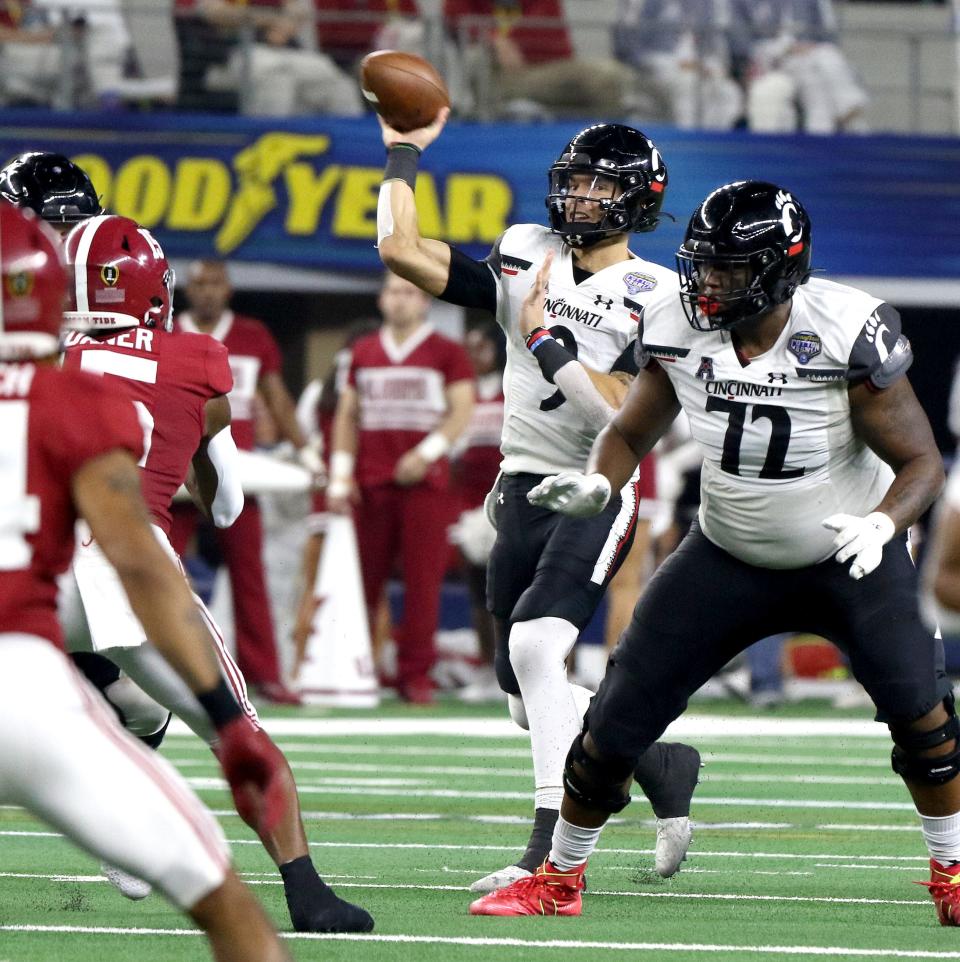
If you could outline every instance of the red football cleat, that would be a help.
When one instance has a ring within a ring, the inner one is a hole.
[[[559,871],[546,859],[533,875],[520,879],[504,888],[488,894],[470,904],[469,912],[473,915],[513,916],[580,916],[582,908],[581,893],[585,887],[584,874],[586,863],[570,870]]]
[[[942,926],[960,926],[960,863],[949,866],[944,866],[931,857],[930,861],[931,877],[930,882],[921,882],[915,883],[927,887],[936,906],[939,920]]]

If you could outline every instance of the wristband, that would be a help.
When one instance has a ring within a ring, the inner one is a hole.
[[[415,449],[425,461],[432,464],[441,458],[449,451],[450,443],[448,439],[440,432],[432,432],[416,445]]]
[[[411,189],[415,188],[418,164],[421,153],[420,148],[413,144],[405,143],[393,144],[388,150],[386,167],[384,173],[384,181],[395,179],[403,180]]]
[[[538,363],[545,379],[551,384],[555,383],[553,378],[559,370],[576,358],[568,351],[545,329],[539,328],[530,334],[528,347]]]
[[[542,326],[538,326],[525,336],[524,341],[526,346],[530,351],[535,353],[538,346],[546,339],[552,339],[553,336],[548,329]]]
[[[348,483],[352,478],[354,472],[355,460],[355,455],[351,452],[344,450],[336,450],[332,452],[330,459],[330,477],[332,482],[343,482]]]
[[[197,694],[197,698],[216,729],[222,728],[225,724],[242,715],[242,711],[233,693],[223,678],[221,678],[219,684],[214,688],[206,692]]]

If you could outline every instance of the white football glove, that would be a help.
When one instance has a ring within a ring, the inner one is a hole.
[[[597,515],[605,508],[611,497],[611,485],[604,475],[596,473],[588,475],[577,472],[564,472],[558,475],[548,477],[527,493],[527,500],[533,505],[550,509],[572,517],[588,517]]]
[[[858,580],[875,570],[882,560],[882,548],[895,534],[895,525],[891,518],[881,512],[874,512],[864,517],[841,513],[833,515],[822,522],[823,526],[837,532],[833,545],[836,550],[836,561],[842,563],[853,558],[849,573],[853,579]]]

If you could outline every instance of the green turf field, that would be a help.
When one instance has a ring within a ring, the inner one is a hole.
[[[291,937],[296,959],[419,962],[618,958],[687,960],[720,959],[960,959],[960,932],[940,928],[925,890],[910,881],[927,878],[926,859],[911,803],[888,764],[888,743],[865,711],[837,713],[813,704],[758,716],[732,704],[696,706],[674,733],[700,748],[706,764],[693,808],[696,827],[690,859],[675,880],[663,881],[652,872],[652,815],[641,796],[607,828],[588,872],[588,891],[580,919],[476,919],[467,914],[469,882],[517,857],[528,835],[532,780],[527,744],[496,709],[469,709],[448,701],[429,711],[393,704],[373,712],[269,712],[265,721],[288,755],[298,779],[315,863],[341,894],[366,906],[377,920],[371,937]],[[160,897],[127,903],[99,876],[97,863],[18,809],[0,810],[0,962],[152,962],[207,959],[205,943]],[[221,819],[242,875],[253,885],[282,929],[288,925],[279,878],[251,832],[233,815],[212,755],[191,735],[169,736],[164,751]]]

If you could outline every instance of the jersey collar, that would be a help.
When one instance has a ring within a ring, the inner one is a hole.
[[[409,337],[400,344],[397,343],[389,329],[385,326],[381,328],[379,335],[382,347],[390,361],[395,364],[401,364],[434,332],[433,325],[426,321]]]
[[[235,315],[231,310],[225,310],[209,335],[222,343],[228,335],[234,323]],[[183,331],[190,333],[209,333],[200,331],[189,312],[184,312],[178,315],[177,321]]]

